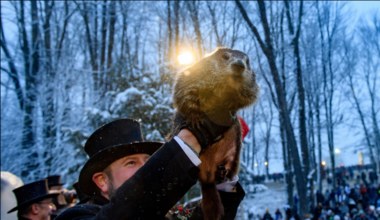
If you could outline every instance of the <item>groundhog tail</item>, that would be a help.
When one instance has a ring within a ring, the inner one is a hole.
[[[220,220],[224,214],[224,210],[219,193],[218,192],[215,183],[210,184],[206,184],[202,183],[201,185],[202,193],[202,200],[201,204],[204,220]]]

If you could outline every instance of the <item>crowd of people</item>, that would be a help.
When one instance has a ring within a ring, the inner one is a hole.
[[[102,126],[93,132],[85,143],[84,149],[89,158],[83,166],[79,174],[78,182],[74,184],[75,192],[66,190],[60,180],[60,175],[50,176],[44,179],[14,187],[13,192],[16,199],[16,206],[7,211],[10,213],[17,212],[18,219],[54,219],[58,220],[83,219],[203,219],[202,208],[199,201],[188,207],[177,209],[179,201],[198,180],[199,166],[201,162],[200,157],[205,149],[219,138],[225,132],[216,125],[206,121],[207,126],[195,127],[183,127],[176,136],[164,143],[143,140],[139,121],[131,119],[118,119]],[[245,193],[236,176],[231,179],[226,178],[227,171],[224,167],[219,165],[216,172],[218,196],[222,203],[224,212],[223,219],[234,219],[240,203],[244,199]],[[2,191],[3,189],[3,174],[2,176]]]
[[[352,171],[351,173],[348,169],[337,173],[336,178],[336,187],[332,187],[331,178],[327,178],[328,186],[324,194],[319,191],[316,192],[316,198],[317,204],[313,211],[314,219],[332,219],[336,220],[340,219],[367,220],[376,220],[380,218],[380,185],[377,180],[377,174],[372,170],[358,170],[356,177]],[[368,175],[371,178],[367,178]]]
[[[254,213],[250,213],[249,219],[276,220],[306,219],[317,220],[376,220],[380,219],[380,182],[378,182],[378,176],[371,166],[352,166],[350,167],[341,167],[336,170],[336,185],[334,188],[333,183],[332,176],[327,173],[324,179],[326,191],[322,192],[317,189],[314,196],[316,206],[310,208],[310,213],[309,213],[302,217],[300,217],[297,211],[298,209],[298,200],[296,195],[294,199],[294,206],[292,207],[285,205],[283,210],[277,209],[274,213],[270,213],[268,208],[263,216],[254,216]]]

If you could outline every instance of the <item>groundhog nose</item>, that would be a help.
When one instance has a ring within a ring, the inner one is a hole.
[[[241,73],[245,68],[244,62],[243,61],[239,59],[239,60],[234,61],[232,64],[233,69],[239,73]]]

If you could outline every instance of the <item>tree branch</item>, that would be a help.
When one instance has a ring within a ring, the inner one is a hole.
[[[267,46],[263,41],[256,27],[251,21],[245,9],[239,0],[235,0],[236,4],[238,8],[241,13],[241,14],[251,30],[254,34],[260,45],[260,46],[264,52],[266,54],[268,49]]]

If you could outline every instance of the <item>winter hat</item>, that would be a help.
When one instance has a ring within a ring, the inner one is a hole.
[[[77,203],[81,204],[85,203],[89,200],[89,196],[88,195],[83,193],[83,192],[79,187],[78,182],[75,182],[73,185],[74,190],[75,188],[77,198],[79,199],[79,202]]]
[[[32,204],[43,200],[47,198],[51,198],[55,197],[59,194],[57,193],[49,193],[47,179],[43,179],[45,180],[42,180],[26,184],[13,190],[14,193],[16,197],[18,206],[15,207],[8,211],[8,213],[12,212],[21,208],[24,208]]]
[[[82,192],[89,195],[96,194],[99,190],[92,180],[92,177],[94,173],[103,171],[105,168],[113,162],[123,157],[130,155],[143,153],[151,155],[162,146],[163,143],[159,142],[152,142],[144,141],[142,135],[139,122],[132,119],[119,119],[106,124],[99,128],[90,136],[85,144],[84,149],[90,158],[85,164],[82,169],[79,176],[78,185]]]

